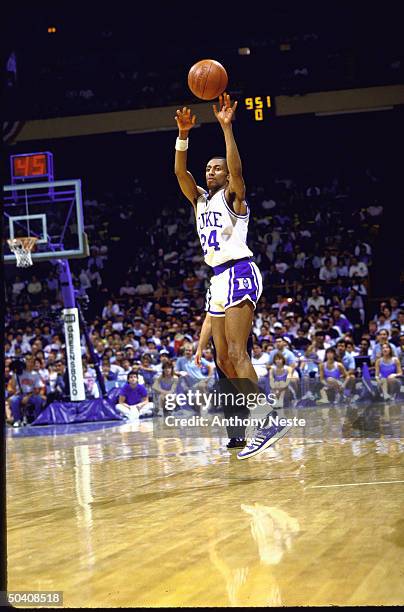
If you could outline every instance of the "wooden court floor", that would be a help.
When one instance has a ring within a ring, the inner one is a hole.
[[[358,409],[321,408],[300,410],[308,424],[304,431],[295,430],[271,449],[252,459],[240,461],[225,448],[226,437],[208,436],[201,430],[172,429],[170,437],[159,435],[158,419],[68,434],[27,437],[13,431],[7,439],[8,590],[64,591],[64,607],[258,606],[404,604],[404,532],[403,405],[382,405]]]

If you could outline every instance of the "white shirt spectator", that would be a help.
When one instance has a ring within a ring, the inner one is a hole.
[[[360,248],[361,246],[365,247],[366,254],[370,256],[372,254],[372,250],[369,244],[364,242],[361,242],[355,247],[354,252],[355,256],[359,256],[360,254]]]
[[[319,279],[323,281],[328,281],[333,280],[337,278],[337,271],[335,267],[327,268],[326,266],[322,266],[319,273]]]
[[[314,306],[318,311],[320,307],[325,305],[325,301],[324,296],[320,295],[315,297],[311,296],[307,301],[307,308],[311,307],[309,306]]]
[[[15,281],[12,285],[12,295],[16,297],[18,297],[24,289],[25,287],[25,282],[23,282],[18,276]]]
[[[147,295],[153,293],[154,291],[153,285],[149,283],[145,282],[137,285],[135,289],[136,295]]]
[[[12,354],[14,357],[16,348],[18,345],[21,349],[22,354],[32,353],[32,348],[29,342],[23,340],[19,341],[16,339],[14,339],[11,344],[11,348]]]
[[[121,287],[119,292],[120,294],[120,296],[128,295],[129,296],[133,296],[136,294],[136,290],[134,286],[130,285],[128,281],[125,285]]]
[[[359,263],[350,266],[349,271],[349,277],[351,278],[354,276],[361,277],[359,278],[364,278],[368,276],[368,269],[367,265],[363,262],[357,262]]]
[[[42,286],[41,282],[35,279],[34,281],[34,277],[33,277],[30,283],[28,283],[27,289],[28,293],[33,294],[35,295],[40,293],[42,290]]]
[[[263,352],[261,356],[259,358],[252,356],[251,361],[251,362],[258,377],[263,377],[268,375],[268,370],[265,364],[269,364],[269,354],[265,352]]]
[[[79,277],[80,284],[82,289],[87,290],[85,289],[91,288],[91,283],[88,272],[84,269],[83,268],[80,272]]]
[[[120,308],[118,304],[113,304],[105,305],[102,311],[102,318],[104,319],[115,316],[121,314]]]
[[[94,281],[96,283],[98,287],[102,285],[102,280],[98,270],[93,272],[89,270],[88,272],[88,276],[92,284],[93,284]]]
[[[116,373],[118,373],[117,374],[119,378],[119,375],[125,372],[125,371],[123,367],[118,365],[119,364],[110,363],[110,368],[111,372]]]

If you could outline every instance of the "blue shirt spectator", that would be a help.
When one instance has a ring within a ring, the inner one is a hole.
[[[120,390],[119,395],[124,397],[127,404],[130,405],[136,405],[146,398],[148,394],[146,388],[142,384],[136,383],[136,386],[131,385],[130,383],[126,383]]]
[[[334,308],[333,310],[334,326],[338,327],[340,330],[341,334],[344,334],[350,331],[351,331],[352,327],[351,323],[348,320],[341,312],[341,308]]]
[[[347,371],[355,371],[355,359],[353,355],[349,354],[346,350],[346,345],[344,340],[339,340],[336,344],[336,348],[337,358],[339,358]]]
[[[287,348],[287,341],[281,337],[275,340],[275,349],[269,353],[269,364],[271,365],[273,364],[275,355],[280,352],[284,356],[286,365],[288,366],[293,365],[293,366],[297,364],[297,359],[295,355],[291,350]]]
[[[193,349],[191,344],[185,346],[185,352],[183,357],[178,358],[175,367],[175,372],[186,372],[187,376],[187,383],[191,385],[196,383],[202,380],[206,380],[207,376],[210,376],[213,370],[213,366],[205,359],[201,357],[201,365],[208,369],[208,374],[205,374],[202,368],[196,365],[193,354]]]

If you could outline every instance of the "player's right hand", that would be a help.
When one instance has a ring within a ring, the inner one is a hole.
[[[199,367],[201,367],[202,350],[198,347],[195,354],[195,364]]]
[[[176,115],[175,119],[177,123],[178,127],[180,131],[189,131],[195,124],[196,120],[196,116],[194,115],[191,116],[191,109],[183,106],[183,110],[179,109],[176,111]]]

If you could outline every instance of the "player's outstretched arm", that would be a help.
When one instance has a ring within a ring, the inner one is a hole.
[[[192,175],[187,169],[187,152],[189,131],[194,127],[196,119],[195,115],[191,116],[191,109],[184,107],[182,110],[178,109],[175,117],[179,130],[178,138],[176,143],[175,158],[175,174],[182,192],[195,208],[197,199],[199,194],[196,183]]]
[[[235,194],[233,205],[235,214],[246,214],[247,208],[245,201],[245,185],[242,173],[242,163],[232,129],[232,121],[237,105],[237,100],[232,106],[229,94],[225,94],[219,96],[219,110],[213,104],[213,111],[223,130],[226,147],[226,159],[230,177],[229,184],[229,194]]]

